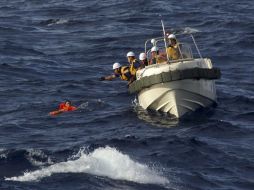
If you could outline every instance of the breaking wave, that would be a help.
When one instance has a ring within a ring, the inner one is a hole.
[[[131,181],[144,184],[167,184],[170,182],[164,177],[159,175],[153,168],[149,168],[147,165],[141,164],[132,160],[129,156],[120,152],[114,148],[108,147],[103,148],[97,148],[92,152],[88,154],[84,153],[84,151],[81,151],[80,156],[75,160],[69,160],[65,162],[60,162],[44,168],[35,171],[29,172],[24,172],[24,175],[16,177],[5,178],[5,180],[19,181],[23,182],[28,181],[37,181],[43,178],[48,177],[54,174],[59,173],[86,173],[94,175],[103,176],[119,180],[124,180]]]
[[[43,151],[40,150],[31,149],[27,150],[28,154],[26,156],[26,157],[32,165],[37,166],[43,166],[47,164],[53,164],[53,162],[49,156],[45,155]]]
[[[5,149],[0,148],[0,159],[6,159],[7,158],[7,154],[3,152],[5,152]]]
[[[41,150],[32,149],[20,150],[14,150],[0,149],[0,161],[8,162],[10,164],[16,164],[17,159],[25,161],[27,161],[34,166],[39,166],[39,167],[43,166],[47,166],[55,163],[52,161],[50,156],[45,153]]]

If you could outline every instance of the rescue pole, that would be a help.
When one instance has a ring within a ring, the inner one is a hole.
[[[169,62],[170,64],[169,60],[169,56],[167,52],[167,48],[166,35],[164,24],[162,18],[161,21],[164,37],[165,49],[167,57],[168,64]]]

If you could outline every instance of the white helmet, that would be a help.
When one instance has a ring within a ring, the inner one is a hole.
[[[134,57],[135,56],[134,52],[131,51],[127,53],[127,57]]]
[[[176,36],[173,34],[171,34],[167,36],[169,37],[167,38],[172,39],[176,39]]]
[[[140,53],[139,57],[139,61],[140,60],[142,61],[146,59],[146,54],[144,53]]]
[[[117,62],[113,64],[113,70],[120,68],[122,66]]]
[[[159,50],[157,46],[153,46],[151,49],[151,52],[157,52]]]
[[[154,46],[156,41],[155,40],[155,39],[151,39],[151,42]]]

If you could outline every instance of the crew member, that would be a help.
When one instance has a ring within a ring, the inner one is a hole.
[[[140,63],[140,68],[146,68],[144,67],[149,65],[148,64],[147,58],[145,53],[140,53],[139,57]]]
[[[166,62],[166,58],[162,55],[159,54],[159,50],[157,46],[153,46],[151,49],[151,58],[149,64],[149,65],[154,64],[158,64]]]
[[[170,44],[167,48],[167,50],[166,50],[169,57],[169,59],[174,60],[180,59],[180,57],[179,46],[177,42],[176,37],[174,34],[170,34],[169,36],[168,34],[168,38],[170,42]]]
[[[130,70],[131,75],[133,75],[135,79],[136,77],[136,73],[137,71],[140,67],[140,63],[136,60],[134,52],[131,51],[127,53],[127,58],[130,65],[129,64]]]
[[[62,103],[59,105],[59,109],[55,111],[50,112],[49,114],[53,116],[54,115],[55,115],[65,112],[73,111],[77,110],[77,107],[71,105],[71,102],[68,100],[66,100],[66,101]]]
[[[117,62],[113,64],[113,66],[114,74],[104,77],[101,77],[100,80],[112,80],[119,77],[123,80],[128,81],[128,85],[132,82],[134,81],[134,77],[135,76],[131,75],[130,68],[127,66],[122,66],[118,63]]]

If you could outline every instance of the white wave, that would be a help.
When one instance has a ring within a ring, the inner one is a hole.
[[[134,161],[127,155],[120,152],[114,148],[108,147],[103,148],[99,148],[88,154],[82,152],[80,157],[78,159],[54,164],[48,167],[38,170],[30,172],[25,172],[22,176],[7,178],[4,180],[21,181],[37,181],[45,177],[48,177],[56,173],[86,173],[94,175],[103,176],[108,177],[114,179],[131,181],[139,183],[160,184],[168,184],[169,182],[165,177],[158,175],[156,171],[143,164]]]
[[[54,19],[56,20],[51,20],[53,21],[46,26],[49,26],[56,25],[65,24],[69,22],[69,20],[67,19]]]
[[[0,159],[7,159],[7,154],[0,154]]]
[[[89,102],[87,102],[80,104],[78,107],[78,109],[87,109],[89,105]]]
[[[200,32],[200,30],[193,28],[189,27],[185,27],[183,33],[186,34],[190,34]]]
[[[96,99],[96,100],[89,102],[85,102],[80,104],[78,107],[79,110],[92,111],[101,107],[105,105],[105,102],[100,99]]]
[[[32,165],[37,166],[41,166],[49,164],[53,164],[53,163],[50,157],[44,154],[41,150],[30,149],[26,150],[28,151],[28,155],[26,155],[26,157]]]
[[[7,150],[0,148],[0,159],[6,159],[8,155],[8,153],[3,153]]]

